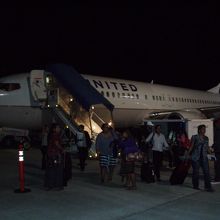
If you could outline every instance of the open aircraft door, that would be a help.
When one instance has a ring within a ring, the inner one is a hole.
[[[47,92],[46,83],[45,72],[42,70],[32,70],[30,74],[30,83],[32,95],[35,101],[46,101],[47,99]]]

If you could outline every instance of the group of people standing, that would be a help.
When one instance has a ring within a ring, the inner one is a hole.
[[[136,161],[138,153],[142,152],[142,161],[152,162],[156,179],[157,181],[161,181],[160,169],[162,164],[164,150],[169,150],[169,145],[166,140],[165,136],[161,132],[160,124],[155,126],[152,124],[148,124],[151,128],[150,132],[146,138],[142,140],[142,146],[139,145],[129,130],[125,130],[120,134],[106,124],[102,124],[102,132],[97,135],[95,146],[96,144],[96,151],[99,159],[101,183],[109,182],[112,181],[114,170],[117,160],[119,150],[121,154],[121,168],[120,173],[124,182],[125,180],[124,186],[128,189],[136,189],[135,161]],[[41,149],[42,155],[42,169],[45,169],[45,186],[47,190],[53,189],[62,190],[72,176],[72,171],[71,156],[66,153],[64,147],[62,140],[61,130],[59,124],[53,124],[50,130],[48,126],[44,126],[42,133],[42,145]],[[206,125],[200,125],[198,128],[198,134],[192,136],[191,141],[188,138],[185,132],[178,135],[177,139],[179,147],[183,149],[181,155],[175,155],[179,157],[176,166],[181,162],[180,156],[189,159],[190,157],[193,170],[192,183],[194,189],[199,189],[199,169],[202,168],[204,176],[205,188],[206,191],[212,191],[207,153],[213,151],[209,147],[209,141],[207,136],[205,135],[206,129]],[[76,142],[79,154],[79,163],[81,171],[84,171],[86,158],[88,157],[88,151],[91,146],[91,141],[88,133],[84,129],[84,125],[79,125],[79,132],[76,136]]]

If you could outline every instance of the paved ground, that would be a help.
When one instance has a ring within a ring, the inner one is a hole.
[[[13,219],[31,220],[50,219],[54,220],[59,219],[123,219],[127,220],[140,219],[167,219],[171,220],[176,219],[198,219],[203,220],[220,219],[220,185],[214,185],[215,190],[214,194],[203,191],[196,191],[191,188],[191,177],[187,178],[183,186],[169,186],[168,179],[171,171],[165,169],[162,175],[163,182],[159,183],[148,184],[142,183],[138,178],[138,189],[135,191],[127,191],[121,186],[120,177],[116,174],[113,182],[104,186],[99,183],[98,166],[97,161],[88,161],[87,170],[83,173],[79,171],[76,160],[73,161],[73,178],[64,191],[50,191],[48,192],[43,189],[43,180],[44,174],[40,169],[40,152],[36,149],[32,149],[25,153],[26,164],[25,168],[26,186],[32,190],[29,194],[16,194],[12,191],[18,187],[17,156],[17,151],[13,150],[0,150],[0,159],[1,163],[0,170],[1,175],[0,178],[0,219],[4,220]],[[201,188],[204,184],[201,180]]]

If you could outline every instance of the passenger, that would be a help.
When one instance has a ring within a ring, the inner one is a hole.
[[[131,189],[136,189],[136,185],[135,168],[135,158],[133,159],[129,159],[128,156],[131,153],[136,153],[138,150],[136,143],[129,130],[127,130],[123,132],[122,136],[122,140],[119,144],[119,148],[121,148],[121,174],[125,176],[126,178],[126,182],[125,186],[130,190]]]
[[[91,140],[89,135],[87,131],[84,130],[84,125],[80,125],[79,128],[80,132],[77,133],[77,138],[76,142],[78,150],[79,160],[80,163],[79,163],[81,171],[84,171],[85,167],[85,162],[88,156],[88,150],[90,149],[91,145]]]
[[[215,182],[220,182],[220,125],[217,120],[217,122],[215,122],[214,137],[214,146],[213,144],[216,159],[215,164]]]
[[[58,190],[62,190],[63,188],[63,148],[61,144],[61,140],[60,133],[61,130],[59,125],[55,124],[53,124],[49,136],[49,143],[47,153],[47,162],[45,180],[45,184],[46,190],[50,190],[54,188]]]
[[[190,141],[186,132],[187,131],[180,131],[179,135],[178,133],[177,136],[177,141],[178,149],[178,153],[177,157],[178,155],[177,163],[179,163],[179,161],[180,157],[181,157],[185,156],[190,147]]]
[[[111,149],[111,144],[114,140],[114,137],[112,133],[109,128],[108,124],[106,123],[102,125],[102,130],[104,130],[100,133],[98,135],[96,139],[96,151],[99,158],[100,166],[101,181],[103,184],[106,180],[111,181],[112,179],[114,168],[116,164],[116,158],[113,157],[112,148]]]
[[[68,181],[71,179],[72,179],[72,163],[71,154],[69,150],[70,146],[70,142],[73,137],[73,133],[68,129],[70,128],[66,128],[63,130],[63,134],[61,135],[62,143],[64,147],[64,179],[64,186],[67,186]]]
[[[143,153],[144,161],[148,162],[152,162],[153,160],[152,149],[153,145],[152,147],[152,141],[151,143],[152,136],[151,139],[147,142],[146,143],[146,138],[147,136],[147,139],[153,132],[154,134],[154,128],[155,128],[153,123],[150,121],[147,122],[147,123],[146,137],[142,136],[141,144],[142,146],[142,150],[141,150]]]
[[[156,125],[155,128],[155,133],[153,132],[147,137],[146,142],[150,142],[152,138],[152,142],[153,148],[152,146],[153,154],[153,161],[155,173],[157,180],[157,181],[161,181],[160,176],[160,168],[162,164],[163,152],[163,150],[168,148],[169,145],[168,145],[164,135],[161,133],[161,129],[160,125]]]
[[[168,157],[168,161],[169,163],[167,168],[171,168],[172,170],[173,166],[176,167],[177,165],[176,161],[178,157],[177,154],[177,149],[178,147],[176,138],[177,138],[176,132],[172,129],[172,131],[171,129],[168,136],[168,140],[169,148],[167,152]]]
[[[41,148],[42,158],[42,162],[41,169],[44,170],[45,170],[46,166],[46,156],[48,144],[48,139],[49,127],[48,125],[44,125],[44,128],[43,126],[41,137],[42,135]]]
[[[205,190],[209,192],[213,192],[210,181],[209,167],[207,155],[207,151],[212,151],[209,147],[209,140],[207,136],[205,134],[206,130],[206,126],[204,125],[199,125],[198,128],[198,133],[197,135],[193,135],[191,139],[191,146],[189,150],[189,155],[191,155],[192,159],[192,163],[193,173],[192,180],[193,188],[199,190],[199,169],[201,165],[201,167],[203,171],[204,177],[205,186]]]

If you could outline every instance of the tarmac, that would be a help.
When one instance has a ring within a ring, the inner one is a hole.
[[[41,170],[41,154],[39,149],[33,148],[25,152],[25,187],[31,189],[31,193],[19,194],[14,193],[15,189],[19,188],[18,173],[18,154],[17,150],[9,149],[0,149],[0,158],[1,164],[0,169],[1,173],[0,180],[0,219],[5,220],[33,220],[44,220],[49,219],[55,220],[59,219],[66,220],[72,219],[83,220],[101,219],[102,220],[115,219],[134,220],[138,219],[161,220],[188,219],[198,220],[220,220],[220,184],[213,185],[215,192],[211,193],[203,190],[196,190],[192,189],[191,178],[191,170],[183,185],[173,186],[169,185],[169,177],[172,171],[163,167],[162,176],[162,182],[148,184],[140,181],[139,174],[140,170],[137,166],[137,190],[126,190],[122,185],[121,178],[118,174],[119,170],[119,165],[118,165],[112,182],[104,185],[100,183],[98,160],[88,160],[86,168],[84,172],[80,171],[78,165],[78,160],[73,159],[73,178],[68,182],[68,186],[61,191],[45,191],[43,186],[44,176],[44,171]],[[201,177],[200,186],[202,189],[204,184]],[[213,168],[211,168],[211,173],[213,176]]]

